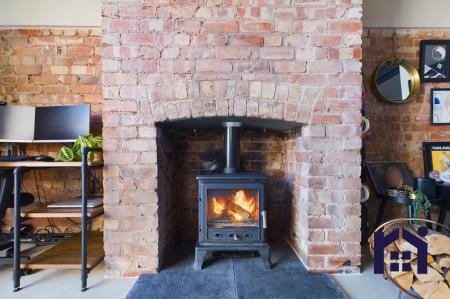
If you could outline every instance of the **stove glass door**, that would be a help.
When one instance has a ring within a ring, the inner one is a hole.
[[[207,219],[208,227],[215,228],[238,227],[249,227],[258,226],[259,222],[259,189],[207,189],[207,207],[208,215]]]

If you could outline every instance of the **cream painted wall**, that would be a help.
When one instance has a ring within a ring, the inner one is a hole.
[[[14,27],[29,26],[101,26],[101,0],[0,0],[0,26],[10,26]],[[446,27],[450,28],[450,0],[363,0],[363,19],[364,27]]]
[[[101,26],[101,0],[0,0],[0,26],[7,27],[40,26],[90,26]]]
[[[429,28],[441,28],[443,27],[450,28],[450,0],[363,0],[363,24],[365,28],[373,27],[418,28],[428,27]]]

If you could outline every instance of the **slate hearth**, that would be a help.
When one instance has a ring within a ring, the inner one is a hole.
[[[210,259],[205,262],[209,266],[201,271],[192,271],[194,244],[184,244],[177,246],[176,255],[172,257],[171,263],[157,275],[141,275],[129,293],[126,299],[155,298],[187,299],[194,298],[211,299],[215,298],[228,299],[240,298],[244,299],[257,298],[261,299],[270,298],[284,299],[299,298],[322,298],[326,299],[347,298],[343,292],[327,274],[308,273],[304,267],[287,244],[279,242],[271,245],[274,268],[270,270],[264,270],[263,264],[256,258],[222,258],[215,260]]]

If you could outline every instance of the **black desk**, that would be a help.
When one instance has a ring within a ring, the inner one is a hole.
[[[88,169],[92,167],[99,167],[103,166],[103,162],[88,162],[87,156],[89,152],[97,151],[101,151],[100,149],[86,148],[82,148],[82,162],[54,162],[32,161],[4,162],[0,162],[0,169],[6,169],[13,170],[14,176],[14,251],[13,274],[13,291],[16,292],[20,290],[20,280],[23,268],[21,264],[20,249],[20,227],[22,219],[20,208],[20,195],[22,175],[26,171],[32,169],[67,168],[81,168],[81,172],[82,178],[81,182],[82,196],[82,206],[80,215],[81,221],[81,261],[79,269],[81,269],[81,291],[84,292],[87,288],[87,276],[91,268],[88,263],[88,239],[87,222],[89,217],[87,205],[88,187]],[[96,259],[92,265],[94,267],[102,260]],[[68,217],[64,213],[63,218]]]

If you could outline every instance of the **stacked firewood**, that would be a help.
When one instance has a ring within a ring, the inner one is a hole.
[[[428,245],[427,260],[427,274],[419,274],[417,264],[417,248],[401,238],[388,246],[385,250],[385,274],[402,289],[413,295],[426,299],[450,299],[450,238],[443,234],[435,232],[430,232],[424,237],[419,236],[412,227],[406,228],[404,227],[400,229],[407,229],[419,237],[426,240]],[[391,251],[403,252],[407,251],[411,251],[411,260],[404,260],[400,259],[394,262],[399,262],[399,272],[390,272],[391,255]],[[407,272],[402,272],[402,263],[410,263],[412,270]]]

